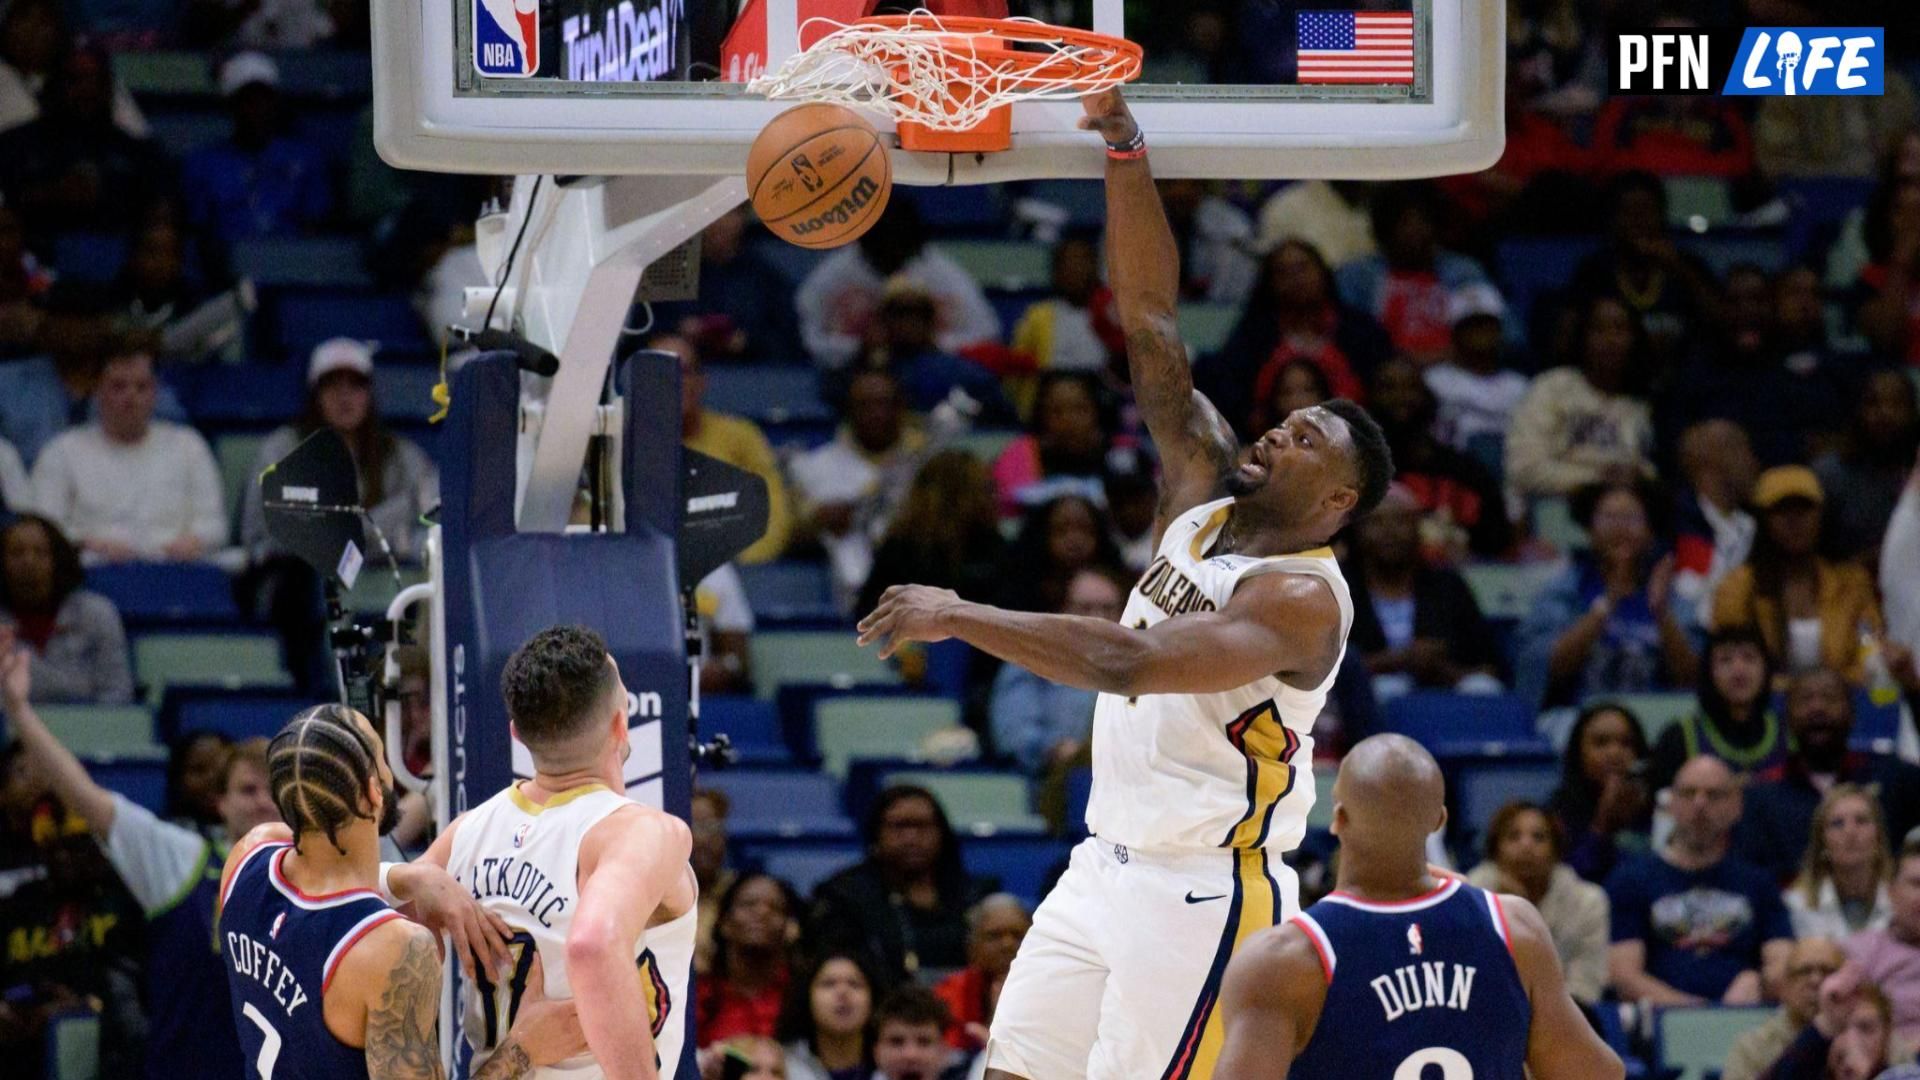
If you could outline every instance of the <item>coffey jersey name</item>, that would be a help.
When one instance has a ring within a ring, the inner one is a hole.
[[[279,956],[270,946],[242,933],[229,932],[225,935],[226,953],[235,972],[258,981],[290,1017],[310,998]]]
[[[565,911],[570,899],[559,892],[555,884],[535,865],[511,856],[480,858],[473,867],[471,889],[476,900],[499,898],[509,900],[517,904],[544,927],[553,928],[552,919]]]
[[[1398,968],[1389,974],[1376,977],[1369,984],[1381,1002],[1387,1021],[1393,1021],[1405,1014],[1425,1008],[1448,1008],[1464,1012],[1468,1010],[1473,981],[1477,970],[1475,966],[1438,962],[1422,962]]]

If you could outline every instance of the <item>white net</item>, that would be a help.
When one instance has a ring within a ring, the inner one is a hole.
[[[802,29],[824,23],[836,29],[749,84],[747,89],[772,99],[831,103],[885,109],[897,119],[941,131],[968,131],[982,124],[994,109],[1024,100],[1083,96],[1130,80],[1140,71],[1138,54],[1064,38],[1058,28],[1028,18],[997,20],[1012,25],[996,33],[950,24],[921,8],[894,25],[846,24],[819,18],[808,20]]]

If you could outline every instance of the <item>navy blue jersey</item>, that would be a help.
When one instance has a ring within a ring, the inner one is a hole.
[[[1505,916],[1493,894],[1450,878],[1427,896],[1392,904],[1367,903],[1335,892],[1292,920],[1313,943],[1328,981],[1325,1003],[1313,1035],[1290,1071],[1290,1080],[1523,1080],[1530,1025],[1530,1003],[1512,956]]]
[[[342,959],[353,945],[381,923],[402,917],[371,890],[352,890],[313,897],[302,893],[282,874],[281,863],[291,844],[262,844],[246,856],[230,882],[219,925],[234,1019],[249,1080],[365,1080],[368,1075],[362,1050],[342,1044],[325,1026],[322,996]]]
[[[148,914],[147,988],[149,1003],[149,1028],[145,1075],[150,1080],[233,1080],[244,1075],[230,1013],[212,1009],[226,992],[222,977],[224,967],[213,920],[222,866],[217,851],[208,845],[203,864],[182,896],[165,910]]]

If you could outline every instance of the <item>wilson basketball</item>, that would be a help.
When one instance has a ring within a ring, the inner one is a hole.
[[[851,242],[871,227],[889,201],[892,180],[890,157],[873,125],[852,110],[835,104],[802,104],[779,115],[762,130],[749,151],[747,174],[749,197],[756,214],[772,232],[791,243],[813,249],[833,248]]]

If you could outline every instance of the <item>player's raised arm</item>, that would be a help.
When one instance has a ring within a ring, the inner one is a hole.
[[[657,1080],[656,1053],[641,974],[634,961],[634,950],[650,918],[687,870],[692,832],[676,818],[635,807],[619,811],[594,826],[583,840],[580,857],[582,883],[579,908],[572,921],[566,944],[570,983],[588,1045],[608,1080]]]
[[[449,852],[462,817],[454,819],[422,856],[409,863],[383,864],[383,880],[391,903],[405,915],[439,933],[447,933],[466,978],[474,978],[476,966],[498,973],[511,964],[508,943],[514,930],[502,917],[481,905],[469,889],[461,885],[447,871]]]
[[[24,645],[19,644],[12,627],[0,627],[0,696],[15,733],[30,759],[43,771],[53,791],[67,809],[81,816],[99,838],[108,837],[114,821],[113,795],[93,780],[84,765],[44,724],[30,702],[31,678],[31,656]]]
[[[1232,466],[1238,445],[1230,428],[1211,403],[1194,389],[1187,350],[1178,337],[1179,249],[1144,153],[1143,135],[1117,89],[1083,98],[1087,115],[1080,124],[1100,134],[1109,144],[1106,184],[1108,276],[1126,345],[1131,380],[1139,409],[1161,457],[1163,476],[1155,543],[1168,522],[1185,510],[1217,496],[1222,479]]]
[[[1534,1080],[1616,1080],[1624,1076],[1624,1066],[1616,1054],[1599,1038],[1567,992],[1555,947],[1543,918],[1531,903],[1520,897],[1504,894],[1497,898],[1508,920],[1515,963],[1531,1004],[1531,1024],[1526,1065]]]
[[[1222,1080],[1256,1080],[1285,1077],[1299,1051],[1306,1045],[1317,1023],[1326,998],[1326,975],[1305,933],[1284,923],[1255,933],[1234,953],[1224,975],[1220,1001],[1225,1039],[1214,1075]]]

